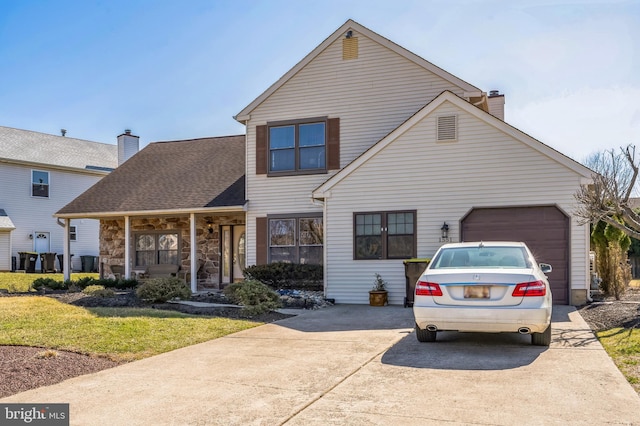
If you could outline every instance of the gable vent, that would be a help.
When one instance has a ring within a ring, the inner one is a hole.
[[[342,51],[343,60],[358,59],[358,38],[352,36],[348,38],[343,38]]]
[[[452,141],[457,139],[457,115],[450,115],[448,116],[441,116],[437,117],[437,141]]]

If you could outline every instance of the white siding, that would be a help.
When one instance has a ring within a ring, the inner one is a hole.
[[[251,113],[251,118],[247,125],[247,197],[249,201],[247,217],[247,264],[255,264],[255,218],[277,213],[321,212],[323,207],[311,204],[311,191],[328,179],[334,172],[318,175],[270,178],[255,174],[255,126],[275,121],[324,116],[340,118],[340,138],[341,166],[343,167],[385,136],[444,90],[449,90],[462,96],[463,90],[385,47],[354,31],[354,37],[359,37],[359,58],[352,60],[342,60],[342,38],[338,39],[255,109]]]
[[[63,254],[63,244],[64,228],[58,225],[53,214],[102,178],[102,175],[88,174],[36,167],[35,169],[49,172],[49,198],[31,197],[31,171],[35,168],[10,164],[0,164],[0,197],[1,203],[0,208],[4,209],[16,227],[12,234],[12,255],[19,259],[18,252],[34,250],[34,240],[29,239],[29,234],[36,232],[50,232],[50,250],[59,254]],[[72,268],[80,270],[80,255],[87,255],[99,256],[99,224],[97,220],[83,219],[81,220],[72,220],[71,224],[77,226],[78,241],[71,243],[71,250],[74,255]]]
[[[326,263],[327,296],[341,303],[367,303],[370,289],[376,272],[390,283],[390,304],[402,304],[405,293],[404,267],[401,260],[353,261],[353,212],[409,209],[417,211],[417,257],[431,257],[439,246],[440,228],[445,221],[450,225],[450,235],[458,240],[460,219],[474,207],[478,207],[556,204],[570,216],[575,204],[573,195],[579,186],[581,177],[569,169],[481,120],[446,102],[368,161],[356,171],[332,188],[327,208],[325,243],[328,248]],[[571,244],[570,277],[571,289],[587,289],[587,276],[588,228],[579,225],[571,218]],[[458,114],[458,142],[436,143],[436,116],[444,113]]]

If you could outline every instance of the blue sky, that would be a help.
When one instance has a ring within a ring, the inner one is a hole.
[[[156,0],[0,0],[0,125],[55,134],[65,127],[67,136],[110,143],[127,127],[141,137],[141,146],[150,142],[244,133],[244,127],[232,118],[347,20],[352,19],[483,90],[497,89],[506,96],[505,121],[580,162],[594,152],[640,142],[640,1],[528,1],[424,0],[420,1],[278,0],[263,1],[189,0],[174,1]]]

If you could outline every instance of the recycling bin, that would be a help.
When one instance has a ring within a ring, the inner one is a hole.
[[[83,255],[85,256],[81,256],[81,260],[82,270],[84,272],[92,272],[94,268],[94,262],[95,256]]]
[[[38,257],[38,252],[19,252],[20,258],[20,269],[25,271],[27,273],[35,273],[35,268]]]
[[[40,253],[41,268],[41,272],[43,273],[48,272],[56,272],[55,267],[55,265],[56,253],[50,253],[46,252],[44,253]]]

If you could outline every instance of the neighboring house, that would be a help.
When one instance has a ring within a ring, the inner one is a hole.
[[[5,127],[0,127],[0,271],[8,271],[20,267],[20,252],[63,252],[64,229],[53,216],[55,212],[101,179],[117,166],[118,161],[117,146],[113,145]],[[75,255],[72,260],[74,269],[80,269],[81,255],[98,255],[98,221],[81,219],[70,222],[70,251]],[[40,269],[39,259],[36,264],[36,270]],[[57,260],[54,267],[60,269]]]
[[[242,161],[246,191],[233,206],[202,205],[204,200],[216,196],[233,178],[221,186],[192,185],[188,190],[203,193],[204,199],[188,206],[172,205],[173,194],[188,189],[177,178],[152,191],[144,183],[129,181],[133,191],[158,200],[157,207],[109,206],[93,211],[86,193],[57,214],[66,219],[101,218],[104,245],[120,231],[110,247],[121,244],[131,252],[113,259],[108,250],[100,250],[106,264],[128,259],[130,274],[140,262],[161,262],[160,237],[166,229],[181,229],[176,234],[181,266],[187,271],[199,270],[190,280],[193,291],[215,287],[240,277],[229,268],[278,261],[324,264],[326,295],[340,303],[367,303],[375,272],[389,283],[389,303],[402,304],[405,294],[404,258],[431,257],[443,242],[469,240],[518,240],[527,242],[541,262],[551,263],[555,270],[549,275],[556,303],[580,304],[587,300],[589,233],[573,216],[575,190],[589,182],[592,171],[504,122],[504,96],[492,91],[489,95],[350,19],[234,118],[247,126]],[[161,166],[149,162],[148,176],[180,171],[186,184],[204,172],[201,158],[182,141],[184,159],[169,160],[173,149],[158,143],[153,149],[168,160]],[[209,153],[209,173],[222,177],[228,173],[219,160],[225,149]],[[99,188],[126,172],[126,164],[95,186]],[[213,226],[214,246],[207,239],[208,221]],[[146,155],[146,148],[129,162]],[[243,254],[233,257],[235,247]],[[200,265],[209,265],[206,275]]]

